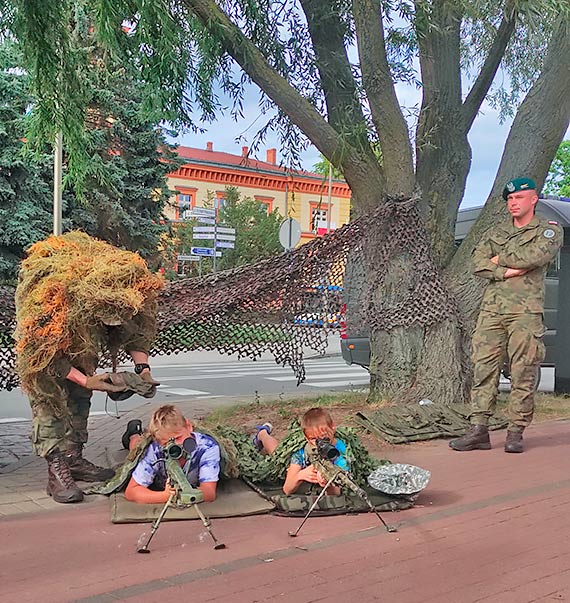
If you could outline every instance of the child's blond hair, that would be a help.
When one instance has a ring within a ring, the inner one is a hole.
[[[171,404],[167,404],[161,406],[154,411],[149,422],[149,433],[154,437],[160,431],[175,431],[187,425],[186,419],[178,407]]]
[[[320,407],[314,407],[305,412],[301,420],[301,427],[304,433],[309,430],[327,426],[326,427],[330,429],[334,429],[334,422],[330,413],[326,410]]]

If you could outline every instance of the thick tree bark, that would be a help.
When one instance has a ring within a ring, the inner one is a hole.
[[[318,112],[309,101],[297,92],[276,70],[271,67],[257,47],[246,38],[240,30],[219,7],[214,0],[183,0],[185,5],[221,42],[225,50],[240,66],[244,71],[312,142],[322,154],[341,170],[353,192],[355,205],[362,211],[372,211],[383,198],[385,187],[384,174],[376,159],[349,144]],[[376,191],[375,195],[367,194],[370,189]]]
[[[505,9],[505,15],[493,43],[470,92],[462,104],[460,61],[460,26],[461,20],[460,5],[440,0],[435,0],[429,19],[424,15],[423,22],[430,24],[419,28],[420,59],[423,87],[422,108],[416,138],[417,182],[423,193],[423,205],[422,210],[431,238],[436,259],[441,266],[446,266],[453,256],[455,222],[458,208],[465,191],[465,186],[471,163],[471,150],[467,136],[474,119],[491,85],[515,26],[517,15],[509,1]],[[418,17],[423,15],[423,3],[417,2]]]
[[[370,107],[372,117],[379,139],[382,152],[382,163],[386,174],[387,194],[393,197],[409,197],[413,192],[415,181],[413,166],[412,149],[407,125],[396,95],[394,83],[386,55],[381,3],[379,0],[353,0],[353,9],[363,81]]]

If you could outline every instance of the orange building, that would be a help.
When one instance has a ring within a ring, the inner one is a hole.
[[[186,161],[180,168],[168,176],[169,188],[176,191],[176,197],[166,215],[173,221],[185,220],[185,210],[204,206],[209,194],[213,195],[219,205],[223,204],[226,186],[236,187],[242,196],[254,198],[267,206],[268,212],[277,208],[282,216],[296,219],[301,225],[301,243],[326,232],[328,227],[333,230],[348,222],[350,217],[350,190],[345,181],[333,179],[331,187],[331,201],[329,209],[329,179],[319,174],[301,171],[289,171],[277,165],[276,149],[266,149],[266,162],[249,158],[249,147],[242,147],[242,155],[237,155],[213,150],[213,143],[208,142],[205,150],[181,146],[176,150]]]

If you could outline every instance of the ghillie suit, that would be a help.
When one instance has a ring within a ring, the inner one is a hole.
[[[109,478],[109,470],[102,470],[82,458],[82,449],[87,440],[87,422],[92,391],[66,379],[72,367],[89,376],[94,374],[102,355],[106,354],[114,366],[120,351],[138,351],[148,353],[156,328],[155,314],[158,294],[162,286],[162,279],[150,273],[144,261],[136,254],[120,250],[77,231],[60,236],[53,236],[32,246],[22,265],[16,295],[16,338],[17,369],[23,389],[29,397],[33,415],[32,443],[35,453],[48,459],[49,473],[48,491],[60,502],[74,502],[82,499],[82,494],[71,478],[92,480]]]

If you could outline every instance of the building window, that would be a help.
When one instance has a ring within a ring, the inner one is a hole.
[[[195,205],[195,192],[183,191],[179,191],[176,198],[177,199],[176,210],[176,219],[186,220],[191,218],[191,210]]]
[[[259,202],[262,206],[264,206],[268,215],[273,211],[273,209],[274,197],[262,196],[258,195],[254,195],[254,199]]]
[[[224,191],[216,191],[215,208],[215,209],[219,210],[223,208],[226,202],[226,192]]]
[[[317,233],[319,228],[327,228],[328,210],[327,208],[323,209],[322,207],[316,206],[311,206],[311,231]]]

